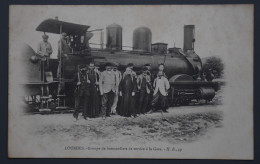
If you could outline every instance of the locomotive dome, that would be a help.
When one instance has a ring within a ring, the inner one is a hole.
[[[136,50],[141,50],[150,52],[151,50],[152,34],[151,30],[149,28],[145,27],[139,27],[135,29],[133,33],[133,49]]]
[[[122,27],[119,25],[115,23],[112,24],[106,27],[107,33],[107,42],[106,47],[109,49],[122,50]]]
[[[115,23],[112,24],[107,26],[107,28],[121,28],[122,30],[122,26],[119,25]]]

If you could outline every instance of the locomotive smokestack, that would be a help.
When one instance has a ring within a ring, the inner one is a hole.
[[[184,52],[194,51],[195,34],[195,25],[184,25],[184,46],[183,48]]]

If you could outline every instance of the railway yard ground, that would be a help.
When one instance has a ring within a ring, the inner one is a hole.
[[[174,144],[197,141],[206,136],[210,136],[210,133],[219,128],[223,127],[223,111],[216,107],[221,106],[222,93],[219,91],[213,101],[208,104],[199,104],[187,106],[172,107],[168,109],[169,113],[165,113],[157,112],[149,114],[141,115],[135,118],[130,117],[130,118],[123,117],[116,115],[109,117],[105,120],[101,118],[92,118],[85,121],[81,115],[78,121],[74,122],[73,118],[71,113],[42,115],[40,114],[35,114],[23,115],[26,122],[31,123],[27,131],[30,134],[35,138],[47,140],[51,138],[54,140],[66,142],[67,141],[83,141],[87,143],[117,143],[119,142],[128,144],[135,143],[144,144],[148,142],[161,142]]]

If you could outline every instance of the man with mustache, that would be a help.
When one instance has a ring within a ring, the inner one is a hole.
[[[87,111],[89,99],[90,94],[89,89],[89,84],[90,82],[87,76],[87,70],[86,65],[80,65],[79,68],[79,70],[77,74],[77,87],[75,91],[75,111],[73,115],[73,116],[76,120],[78,119],[78,115],[80,110],[79,108],[80,104],[82,101],[84,102],[83,107],[83,115],[84,119],[87,119]]]
[[[113,104],[114,97],[116,92],[117,92],[116,87],[118,82],[115,74],[112,70],[112,65],[111,63],[107,63],[105,67],[107,69],[100,74],[99,84],[100,94],[102,96],[101,101],[102,106],[101,107],[101,115],[104,120],[105,118],[110,116],[111,108],[111,107]]]

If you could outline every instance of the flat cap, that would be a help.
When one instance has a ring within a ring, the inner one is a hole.
[[[79,69],[86,68],[86,65],[81,64],[80,66],[79,64]]]
[[[152,66],[150,65],[152,64],[148,63],[143,66]]]
[[[119,65],[119,63],[115,62],[113,62],[113,66],[114,66],[118,67]]]
[[[133,67],[135,65],[132,63],[128,63],[126,67]]]
[[[112,63],[109,62],[105,64],[105,67],[109,67],[113,66]]]
[[[42,36],[43,39],[48,39],[50,37],[48,35],[44,34]]]

